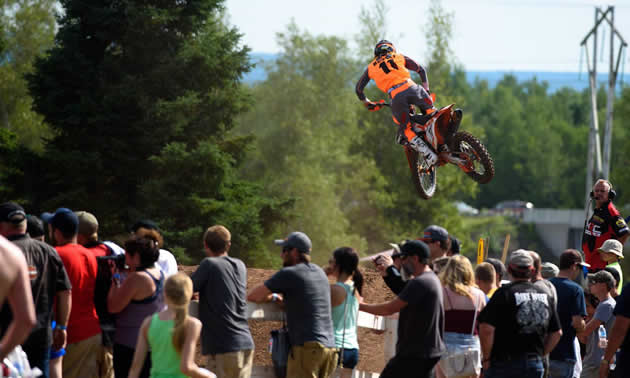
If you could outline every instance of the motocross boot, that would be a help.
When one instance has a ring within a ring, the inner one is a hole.
[[[438,161],[438,157],[425,142],[424,140],[417,136],[416,136],[409,142],[409,146],[424,156],[425,160],[429,166],[433,165]]]

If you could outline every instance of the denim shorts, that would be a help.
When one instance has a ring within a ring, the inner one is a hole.
[[[357,349],[343,349],[343,355],[341,360],[343,368],[352,369],[354,369],[358,363],[359,355],[359,350]]]
[[[480,344],[478,336],[473,335],[469,334],[456,333],[452,332],[445,332],[443,338],[447,348],[448,352],[456,351],[459,349],[465,349],[474,348],[480,350]]]

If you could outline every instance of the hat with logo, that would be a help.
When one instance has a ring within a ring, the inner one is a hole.
[[[79,224],[79,220],[76,214],[71,210],[67,208],[58,208],[54,213],[50,213],[46,212],[41,215],[42,220],[50,225],[54,228],[59,230],[65,234],[77,234]]]
[[[74,213],[76,214],[79,222],[79,226],[78,233],[85,236],[91,236],[97,234],[99,225],[96,217],[92,214],[88,212],[84,211],[78,211]]]
[[[601,247],[597,249],[598,252],[601,251],[614,254],[618,256],[620,258],[624,258],[623,253],[623,245],[618,240],[614,239],[608,239],[603,243]]]
[[[520,269],[528,269],[533,267],[534,263],[533,259],[528,251],[521,249],[519,249],[513,252],[512,252],[510,256],[508,265],[513,268]]]
[[[13,202],[6,202],[0,205],[0,222],[6,222],[16,224],[18,224],[26,219],[26,214],[23,208],[19,205]]]
[[[423,233],[423,237],[419,240],[426,241],[444,241],[448,239],[448,232],[442,227],[435,225],[431,225],[425,229]]]
[[[312,248],[312,244],[310,238],[306,234],[302,232],[297,231],[291,233],[284,239],[279,239],[274,241],[275,244],[283,247],[295,248],[302,253],[310,254]]]
[[[419,257],[421,262],[428,260],[430,257],[430,252],[429,248],[426,243],[420,240],[412,240],[406,242],[400,246],[400,256],[412,256],[414,255]]]

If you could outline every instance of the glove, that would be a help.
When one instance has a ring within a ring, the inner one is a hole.
[[[377,102],[368,101],[364,103],[367,109],[372,112],[380,110],[383,106],[384,106],[385,102],[384,100],[381,100]]]

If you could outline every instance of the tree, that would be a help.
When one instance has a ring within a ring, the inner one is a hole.
[[[2,0],[0,10],[0,43],[3,47],[0,51],[0,128],[14,134],[18,145],[26,147],[37,152],[41,152],[43,147],[43,139],[51,135],[41,116],[32,110],[32,99],[29,93],[24,75],[32,72],[32,65],[36,57],[41,56],[46,50],[52,46],[55,29],[55,0],[32,0],[26,1]]]
[[[245,159],[245,141],[232,137],[233,117],[247,109],[250,94],[238,82],[250,68],[247,58],[248,48],[239,47],[240,34],[223,23],[222,2],[218,0],[196,0],[171,2],[64,0],[65,15],[59,20],[60,26],[55,45],[45,58],[38,59],[35,73],[28,77],[36,108],[55,131],[55,136],[46,145],[46,154],[28,174],[39,179],[24,192],[33,193],[33,206],[49,208],[61,205],[92,210],[104,223],[104,232],[121,231],[140,217],[150,217],[167,227],[175,246],[200,249],[202,227],[221,221],[230,229],[235,213],[259,214],[272,206],[271,202],[250,188],[240,189],[240,183],[234,176],[234,169]],[[263,228],[261,217],[252,217],[249,228],[238,228],[237,240],[252,242],[248,247],[255,248]]]

